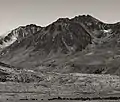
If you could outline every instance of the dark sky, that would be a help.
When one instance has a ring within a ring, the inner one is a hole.
[[[0,0],[0,34],[3,34],[10,30],[15,28],[21,25],[31,24],[32,23],[37,24],[43,26],[47,25],[54,21],[58,18],[63,17],[73,17],[77,15],[88,14],[92,15],[97,18],[105,22],[111,23],[115,22],[120,21],[120,0]]]

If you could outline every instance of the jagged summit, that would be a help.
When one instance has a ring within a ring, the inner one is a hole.
[[[26,37],[27,36],[28,36],[37,32],[41,30],[42,27],[38,26],[34,24],[29,24],[31,25],[21,26],[13,30],[4,37],[1,37],[0,42],[0,47],[3,48],[4,48],[10,45],[16,41],[16,40],[19,41]]]

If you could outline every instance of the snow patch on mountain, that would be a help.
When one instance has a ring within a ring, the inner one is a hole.
[[[105,30],[104,28],[103,32],[106,33],[108,33],[112,31],[111,29]]]
[[[10,38],[12,39],[6,42],[4,41],[2,45],[0,45],[1,48],[4,48],[12,44],[17,40],[17,36],[13,36]]]

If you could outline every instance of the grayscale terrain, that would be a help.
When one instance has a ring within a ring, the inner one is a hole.
[[[38,26],[34,24],[23,26],[18,27],[10,32],[5,36],[0,36],[0,96],[0,100],[12,102],[32,102],[41,100],[45,102],[51,101],[54,102],[80,102],[84,101],[89,102],[120,102],[120,22],[112,24],[107,24],[95,18],[90,15],[81,15],[70,19],[68,18],[60,18],[51,24],[45,27]]]

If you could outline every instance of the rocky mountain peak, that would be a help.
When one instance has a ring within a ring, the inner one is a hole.
[[[25,26],[21,26],[13,30],[8,34],[4,37],[1,37],[0,42],[0,46],[1,48],[5,48],[5,47],[9,46],[15,42],[16,40],[19,41],[26,37],[35,33],[41,30],[42,27],[38,26],[34,24],[32,24]]]

